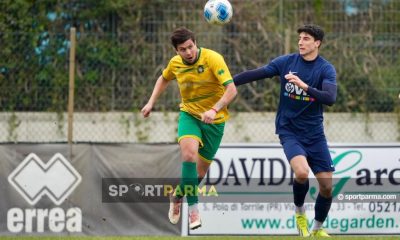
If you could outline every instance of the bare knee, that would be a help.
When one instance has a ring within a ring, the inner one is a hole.
[[[196,162],[197,160],[198,155],[197,151],[191,150],[192,149],[187,149],[183,151],[181,152],[183,153],[181,153],[183,161],[188,162]]]
[[[309,170],[307,169],[297,169],[299,170],[295,171],[295,178],[297,182],[303,184],[301,183],[305,183],[308,179],[309,174]]]
[[[295,176],[297,182],[302,184],[306,182],[308,178],[309,172],[309,167],[307,161],[305,157],[301,155],[299,155],[294,157],[290,160],[290,161],[291,168],[293,169]]]

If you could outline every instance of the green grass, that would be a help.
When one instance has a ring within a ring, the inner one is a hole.
[[[71,237],[67,236],[63,237],[44,237],[40,236],[34,237],[26,237],[19,236],[15,237],[0,237],[0,240],[18,240],[22,239],[31,240],[54,240],[58,239],[73,240],[173,240],[177,239],[198,240],[243,240],[265,240],[270,239],[274,240],[279,240],[283,239],[288,240],[298,240],[302,238],[293,236],[259,236],[255,237],[247,236],[216,236],[194,237],[181,237],[177,236],[163,237],[139,237],[135,236],[129,237],[116,237],[118,236],[110,237]],[[400,239],[400,236],[333,236],[331,239],[357,240],[377,240],[396,239]]]

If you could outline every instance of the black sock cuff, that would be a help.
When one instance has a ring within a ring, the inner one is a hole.
[[[307,186],[308,189],[309,183],[309,179],[307,179],[304,183],[300,183],[294,179],[293,181],[293,185],[295,186],[304,187],[302,186]]]
[[[315,201],[320,201],[322,203],[331,204],[332,202],[333,197],[332,196],[327,198],[323,196],[319,193],[317,197],[317,200]]]

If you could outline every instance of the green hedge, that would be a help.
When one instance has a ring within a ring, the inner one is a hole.
[[[110,0],[64,1],[48,0],[44,1],[2,0],[0,4],[0,40],[1,44],[0,59],[0,104],[2,111],[50,111],[61,112],[66,110],[68,97],[69,29],[73,26],[77,28],[75,110],[80,111],[137,111],[150,95],[156,79],[171,56],[175,54],[169,43],[169,33],[177,26],[187,26],[197,33],[198,45],[218,50],[223,53],[233,75],[243,70],[260,66],[289,49],[291,52],[296,51],[297,42],[296,27],[304,22],[315,22],[327,29],[326,39],[320,53],[333,63],[337,68],[339,89],[338,102],[327,111],[348,112],[388,112],[399,111],[400,82],[398,77],[400,72],[400,59],[398,55],[400,44],[400,1],[349,1],[335,0],[323,1],[262,0],[248,1],[232,0],[234,15],[232,23],[223,27],[210,26],[202,18],[203,1],[186,0]],[[277,79],[256,82],[240,88],[240,96],[230,108],[239,111],[275,111],[277,106],[278,84]],[[177,110],[179,99],[178,91],[173,86],[165,93],[157,106],[158,110]],[[285,47],[285,40],[289,40],[289,45]]]

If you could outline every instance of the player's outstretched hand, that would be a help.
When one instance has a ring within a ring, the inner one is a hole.
[[[144,118],[145,116],[145,118],[149,116],[151,111],[153,107],[152,104],[148,103],[141,109],[141,112],[143,116]]]

